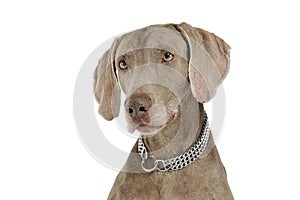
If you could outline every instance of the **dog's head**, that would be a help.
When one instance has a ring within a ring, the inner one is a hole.
[[[128,129],[131,133],[136,129],[145,134],[148,133],[156,132],[175,120],[178,114],[180,105],[187,93],[191,93],[196,100],[201,103],[207,102],[215,95],[217,87],[224,79],[229,69],[229,51],[230,47],[221,39],[215,35],[204,30],[192,27],[184,22],[178,25],[172,24],[151,26],[128,33],[116,39],[110,49],[101,58],[94,74],[94,91],[96,99],[99,104],[99,113],[107,120],[111,120],[119,115],[120,103],[120,94],[121,88],[126,95],[125,106],[125,111],[128,125]]]

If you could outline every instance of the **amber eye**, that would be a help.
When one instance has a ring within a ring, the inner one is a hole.
[[[123,70],[126,69],[127,69],[127,65],[125,60],[121,60],[120,62],[119,60],[119,68]]]
[[[169,62],[173,60],[174,56],[174,55],[169,52],[166,52],[163,57],[163,59],[165,62]]]

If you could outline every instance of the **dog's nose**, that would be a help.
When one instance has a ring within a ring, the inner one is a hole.
[[[146,117],[147,116],[147,112],[151,106],[153,104],[149,95],[145,93],[134,93],[126,102],[126,104],[125,104],[127,112],[130,116],[131,117],[135,119],[141,119]]]

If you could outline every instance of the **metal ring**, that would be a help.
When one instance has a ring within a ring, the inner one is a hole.
[[[146,160],[142,160],[141,165],[142,169],[146,172],[151,172],[157,169],[158,163],[155,157],[153,156],[148,156],[149,159],[150,157],[155,159],[154,164],[155,165],[151,168],[146,168],[145,169],[144,164]]]
[[[167,168],[166,169],[166,164],[164,160],[158,160],[154,161],[157,163],[157,170],[161,172],[165,172],[169,170],[170,168],[171,167]],[[161,163],[162,165],[161,169],[159,165]]]
[[[142,160],[147,160],[148,158],[148,151],[147,153],[146,149],[143,149],[142,153],[141,151],[141,156]]]

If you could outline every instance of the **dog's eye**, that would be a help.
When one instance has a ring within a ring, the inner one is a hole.
[[[169,62],[173,60],[174,56],[174,55],[169,52],[166,52],[163,57],[163,59],[165,62]]]
[[[119,68],[123,70],[126,69],[127,69],[127,65],[125,60],[121,60],[120,62],[119,60]]]

